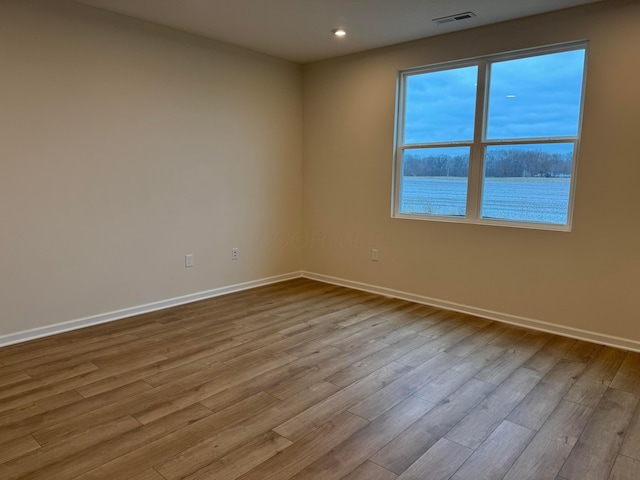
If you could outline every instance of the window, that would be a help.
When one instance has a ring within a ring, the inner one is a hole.
[[[395,217],[428,219],[563,230],[570,230],[575,186],[576,160],[580,136],[586,57],[586,41],[400,71],[399,77],[393,213]]]

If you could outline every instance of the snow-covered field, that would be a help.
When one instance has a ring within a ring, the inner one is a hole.
[[[516,178],[486,178],[484,184],[482,217],[509,220],[561,224],[565,224],[567,220],[570,184],[570,178],[552,178],[518,177]],[[465,216],[467,178],[427,177],[403,177],[400,212],[406,214],[419,214],[453,216]]]

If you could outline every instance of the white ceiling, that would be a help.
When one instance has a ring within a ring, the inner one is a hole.
[[[395,44],[416,39],[594,2],[601,0],[74,0],[81,3],[243,47],[299,63],[305,63]],[[435,24],[432,19],[468,11],[474,12],[478,17],[444,25]],[[335,38],[330,31],[338,27],[346,28],[348,35],[343,38]]]

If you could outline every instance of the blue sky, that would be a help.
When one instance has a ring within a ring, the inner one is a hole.
[[[489,101],[488,139],[499,139],[528,138],[573,135],[577,132],[584,60],[584,50],[577,50],[493,63],[492,68]],[[407,80],[405,143],[441,142],[472,139],[477,75],[476,66],[409,76]]]

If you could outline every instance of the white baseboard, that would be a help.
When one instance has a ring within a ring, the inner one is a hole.
[[[480,308],[378,286],[310,272],[304,271],[290,273],[232,285],[138,306],[92,316],[6,335],[0,337],[0,347],[18,343],[117,320],[137,315],[240,291],[302,277],[354,289],[387,296],[473,315],[501,322],[604,345],[640,352],[640,342],[600,333],[550,323],[528,318]]]
[[[78,319],[43,327],[28,330],[16,333],[0,336],[0,347],[23,342],[82,328],[109,322],[137,315],[197,301],[261,286],[272,284],[301,277],[301,272],[295,272],[213,289],[151,303]]]
[[[310,272],[303,271],[302,276],[306,278],[332,284],[405,300],[477,316],[501,322],[581,340],[601,344],[633,351],[640,352],[640,342],[600,333],[550,323],[542,321],[470,306],[453,302],[405,292],[383,287]]]

